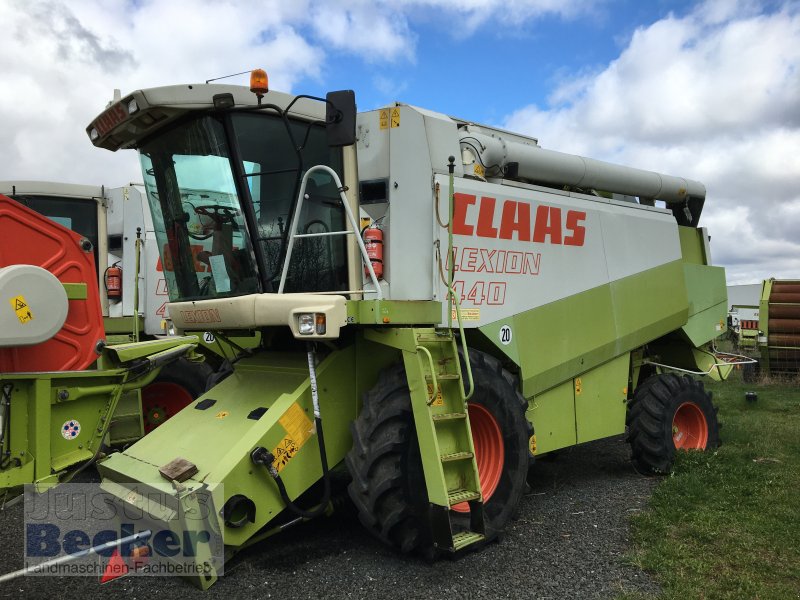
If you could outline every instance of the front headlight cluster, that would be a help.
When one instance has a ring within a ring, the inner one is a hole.
[[[301,335],[310,335],[314,334],[319,335],[324,335],[326,332],[326,317],[325,313],[300,313],[298,316],[298,330]]]

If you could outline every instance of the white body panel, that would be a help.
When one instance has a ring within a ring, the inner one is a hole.
[[[469,179],[456,180],[455,193],[466,195],[469,201],[456,199],[456,205],[466,205],[461,217],[457,210],[454,219],[454,232],[464,228],[472,231],[469,235],[454,234],[453,242],[455,257],[454,287],[460,294],[465,326],[475,328],[680,259],[681,253],[676,223],[671,214],[665,210],[595,197],[570,194],[532,186],[491,184]],[[537,234],[537,212],[541,206],[550,219],[549,226],[558,228],[538,241],[530,241],[537,235],[542,236],[541,223]],[[447,229],[436,225],[438,246],[446,250],[448,239]],[[527,225],[520,225],[513,231],[509,224],[509,216],[520,222],[527,213],[531,216]],[[439,280],[435,299],[446,302],[446,286]],[[436,176],[441,189],[447,191],[448,179],[443,176]],[[482,208],[486,219],[482,228],[478,226]],[[434,269],[438,271],[437,259],[434,255]],[[551,218],[560,212],[560,221]],[[516,203],[514,210],[506,203]]]

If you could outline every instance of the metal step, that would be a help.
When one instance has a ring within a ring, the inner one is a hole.
[[[432,420],[435,422],[444,422],[458,420],[462,420],[466,418],[466,413],[444,413],[440,414],[435,414],[431,416]]]
[[[475,455],[471,452],[456,452],[454,453],[444,454],[440,457],[442,462],[447,462],[461,460],[470,459]]]
[[[448,490],[448,501],[450,506],[462,503],[480,499],[481,494],[478,492],[462,489],[456,489],[454,490]]]
[[[416,338],[418,342],[423,343],[431,342],[435,343],[439,343],[450,342],[454,339],[452,335],[448,334],[443,335],[431,334],[417,334]]]
[[[479,533],[468,531],[464,532],[460,532],[453,535],[453,547],[455,551],[462,549],[467,546],[471,545],[484,540],[485,536]]]
[[[460,374],[445,373],[436,375],[437,381],[448,380],[457,380],[461,378]],[[428,383],[433,381],[432,375],[426,374],[425,378]]]

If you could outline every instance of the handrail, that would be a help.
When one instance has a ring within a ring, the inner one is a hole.
[[[429,363],[432,381],[432,391],[426,405],[431,406],[438,396],[438,383],[435,366],[431,352],[426,347],[419,345],[417,345],[415,350],[424,352],[428,359]]]
[[[316,171],[327,172],[333,179],[339,193],[340,200],[345,211],[351,230],[343,230],[335,232],[324,232],[328,235],[352,235],[360,232],[344,192],[348,190],[342,184],[338,174],[331,168],[325,165],[317,165],[308,169],[303,177],[298,198],[291,221],[288,244],[279,286],[278,293],[283,295],[295,238],[319,236],[323,234],[296,234],[299,217],[306,194],[306,188],[310,175]],[[364,262],[376,291],[378,301],[383,299],[382,291],[360,234],[355,236]]]

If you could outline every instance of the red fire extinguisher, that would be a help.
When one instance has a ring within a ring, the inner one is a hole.
[[[105,284],[107,292],[107,297],[112,300],[119,300],[122,296],[122,269],[117,266],[120,263],[115,263],[106,269],[105,276]]]
[[[377,278],[381,280],[383,273],[383,233],[381,229],[373,227],[364,230],[363,238],[368,257]],[[369,275],[369,270],[365,267],[365,275]]]

